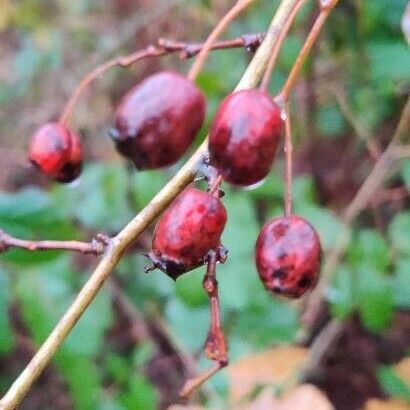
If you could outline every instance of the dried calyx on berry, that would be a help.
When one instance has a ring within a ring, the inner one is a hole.
[[[195,188],[187,188],[180,194],[166,211],[156,225],[152,245],[152,250],[148,255],[155,267],[145,269],[149,271],[157,267],[174,279],[186,272],[204,264],[210,251],[217,251],[219,261],[223,262],[226,257],[226,251],[221,245],[220,240],[227,218],[226,210],[219,198]]]
[[[175,72],[166,71],[152,75],[138,84],[125,95],[118,106],[115,117],[115,128],[111,130],[111,136],[115,143],[117,150],[123,155],[133,161],[138,169],[154,169],[170,165],[179,160],[189,147],[204,121],[206,106],[205,97],[199,88],[191,81],[185,77]]]
[[[65,126],[57,122],[50,122],[41,126],[32,134],[29,149],[29,160],[43,173],[49,177],[57,181],[66,183],[71,182],[80,175],[82,167],[82,152],[81,143],[79,137]]]
[[[291,298],[298,298],[316,285],[319,276],[321,256],[321,248],[319,236],[311,224],[301,217],[294,215],[288,218],[282,217],[271,220],[263,227],[257,239],[255,253],[256,264],[259,275],[266,289],[274,293]]]
[[[257,89],[250,89],[233,93],[226,97],[220,105],[210,130],[209,141],[209,149],[211,161],[218,169],[225,181],[238,185],[247,186],[252,185],[264,179],[270,171],[277,148],[278,142],[283,126],[280,109],[267,92]]]

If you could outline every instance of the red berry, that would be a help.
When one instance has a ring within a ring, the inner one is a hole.
[[[122,100],[116,112],[116,129],[112,130],[111,135],[119,152],[133,161],[138,168],[143,169],[158,168],[170,165],[179,160],[189,147],[198,131],[201,127],[205,116],[206,103],[202,92],[189,80],[178,73],[166,71],[151,76],[144,80],[129,91]]]
[[[271,220],[263,227],[257,239],[255,253],[257,270],[266,290],[291,298],[301,297],[305,292],[314,287],[318,280],[321,256],[321,248],[319,236],[310,223],[298,216],[293,216],[289,218],[282,217]]]
[[[247,186],[257,183],[267,176],[272,165],[283,123],[280,109],[266,92],[256,89],[250,89],[237,92],[230,95],[224,99],[219,108],[210,130],[209,143],[209,148],[211,159],[222,175],[225,180],[233,184]]]
[[[46,175],[60,182],[70,182],[77,178],[81,171],[82,161],[82,153],[80,140],[78,136],[63,125],[56,122],[51,122],[43,125],[37,129],[31,137],[29,152],[29,160],[42,172]]]
[[[203,191],[193,188],[186,188],[165,212],[156,226],[153,239],[152,251],[149,256],[156,266],[175,279],[180,275],[203,264],[208,253],[212,250],[217,250],[220,246],[220,238],[226,222],[227,217],[225,208],[219,199]]]

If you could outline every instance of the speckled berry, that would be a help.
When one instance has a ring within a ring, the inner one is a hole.
[[[218,110],[210,130],[209,145],[211,160],[221,173],[224,179],[232,184],[246,186],[252,185],[264,179],[269,172],[277,149],[278,141],[283,125],[280,108],[265,91],[255,89],[251,89],[233,93],[224,99]]]
[[[195,84],[183,76],[175,72],[166,71],[152,75],[138,84],[125,95],[118,106],[115,117],[115,128],[110,132],[119,153],[132,160],[138,169],[154,169],[170,165],[179,160],[189,147],[204,121],[206,105],[204,95]]]
[[[43,125],[36,130],[31,137],[29,149],[29,160],[43,173],[49,177],[60,182],[70,182],[77,178],[81,172],[82,162],[82,153],[80,140],[78,136],[62,124],[55,122],[50,122]]]
[[[226,222],[227,216],[225,208],[219,199],[206,192],[193,188],[186,188],[165,212],[157,224],[155,229],[152,246],[152,250],[149,255],[154,265],[175,279],[182,274],[203,264],[208,253],[212,250],[218,251],[220,246],[220,238]]]
[[[271,220],[263,227],[257,239],[255,253],[256,264],[259,275],[266,289],[274,293],[291,298],[299,298],[306,292],[314,287],[318,280],[321,256],[321,248],[319,236],[311,224],[299,216],[293,216],[289,218],[283,217]]]

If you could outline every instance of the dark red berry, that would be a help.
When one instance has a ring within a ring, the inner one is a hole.
[[[301,217],[293,216],[289,218],[283,217],[271,220],[262,229],[257,239],[255,252],[256,264],[259,275],[266,289],[272,292],[291,298],[301,297],[305,292],[313,288],[317,282],[320,268],[321,248],[319,236],[311,224]]]
[[[144,80],[129,91],[122,100],[116,112],[115,124],[116,128],[112,130],[111,135],[119,152],[133,161],[139,169],[152,169],[171,165],[181,158],[192,142],[196,134],[201,127],[205,116],[206,103],[202,92],[189,80],[178,73],[166,71],[151,76]]]
[[[31,137],[29,151],[29,160],[42,172],[49,177],[61,182],[70,182],[78,177],[81,171],[82,163],[82,153],[80,140],[78,136],[60,123],[56,122],[51,122],[45,124],[37,129]]]
[[[210,130],[209,143],[209,149],[212,162],[219,170],[225,180],[233,184],[247,186],[257,183],[267,176],[272,165],[273,159],[277,149],[278,141],[283,125],[280,109],[267,93],[257,89],[251,89],[233,93],[224,99],[219,108]]]
[[[78,135],[72,132],[70,133],[71,139],[71,145],[70,154],[68,160],[61,169],[56,178],[57,181],[66,183],[71,182],[79,177],[81,173],[82,169],[82,148],[80,139]]]
[[[180,275],[203,264],[208,253],[212,250],[217,251],[220,246],[220,238],[226,222],[227,216],[225,208],[219,199],[206,192],[193,188],[186,188],[165,212],[157,224],[154,233],[152,250],[149,256],[156,266],[175,279]]]

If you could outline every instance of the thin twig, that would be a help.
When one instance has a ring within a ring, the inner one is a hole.
[[[0,405],[0,410],[8,410],[16,408],[26,395],[32,386],[84,312],[95,297],[125,252],[139,236],[189,183],[194,179],[198,166],[203,159],[207,151],[207,138],[189,160],[168,183],[150,202],[115,238],[111,239],[104,256],[70,307],[63,316],[30,362],[14,382],[1,400]],[[282,0],[263,41],[235,90],[250,88],[258,84],[265,69],[273,46],[277,40],[282,29],[297,0]]]
[[[150,45],[129,55],[114,58],[100,65],[85,75],[84,77],[76,87],[71,95],[64,108],[60,117],[60,123],[67,124],[73,111],[75,105],[82,94],[89,85],[95,80],[101,77],[105,72],[114,67],[119,67],[126,68],[146,58],[158,57],[178,52],[181,59],[188,59],[193,57],[199,53],[204,47],[204,43],[193,43],[177,41],[165,39],[159,39],[157,45]],[[261,43],[264,37],[264,33],[257,33],[255,34],[246,34],[238,38],[214,43],[211,47],[212,50],[218,50],[244,47],[249,50],[255,51]]]
[[[307,0],[299,0],[292,11],[292,12],[288,19],[284,28],[281,32],[278,40],[273,48],[272,53],[265,72],[261,82],[260,88],[265,91],[269,90],[268,89],[270,80],[280,51],[283,43],[296,16],[298,12],[303,5]]]
[[[227,28],[233,20],[256,0],[238,0],[235,4],[226,14],[212,31],[205,42],[194,63],[188,73],[187,76],[190,80],[195,81],[199,73],[202,69],[208,55],[212,48],[212,46],[218,38]]]
[[[18,239],[12,236],[0,229],[0,252],[6,251],[12,248],[21,248],[30,251],[62,250],[80,252],[86,254],[93,254],[98,255],[103,253],[108,242],[109,238],[104,235],[99,235],[90,242],[70,241],[43,240],[39,241]]]
[[[334,245],[325,260],[326,261],[322,270],[320,282],[307,301],[304,311],[304,321],[307,326],[311,326],[314,322],[327,289],[333,277],[335,271],[349,244],[351,232],[351,226],[360,213],[365,209],[392,169],[398,160],[406,157],[410,157],[410,150],[405,146],[399,144],[403,143],[407,143],[410,138],[410,97],[403,110],[400,120],[393,137],[390,143],[382,155],[381,155],[368,176],[343,214],[341,230],[334,241]]]
[[[381,154],[381,150],[377,143],[372,137],[370,133],[360,121],[355,117],[350,108],[347,101],[345,96],[342,91],[335,88],[333,92],[335,99],[339,106],[340,110],[344,116],[356,133],[359,138],[362,139],[365,144],[369,154],[371,158],[375,161],[379,158]]]
[[[293,171],[293,151],[292,136],[290,116],[289,105],[286,101],[285,110],[285,148],[284,146],[286,160],[285,171],[285,197],[284,199],[285,217],[290,218],[292,214],[292,205],[293,197],[292,193]]]
[[[281,99],[286,101],[299,75],[305,61],[311,49],[315,43],[321,31],[321,30],[331,11],[337,4],[338,0],[319,0],[320,8],[320,12],[310,32],[309,33],[301,50],[284,85],[280,94]]]
[[[209,298],[211,319],[209,329],[204,348],[205,354],[209,359],[217,362],[217,365],[206,371],[192,378],[187,380],[180,392],[180,397],[187,398],[197,389],[211,377],[221,369],[228,365],[228,348],[225,335],[221,325],[219,296],[218,289],[218,283],[216,277],[216,267],[219,257],[216,251],[211,251],[208,257],[207,270],[203,280],[203,286]]]

